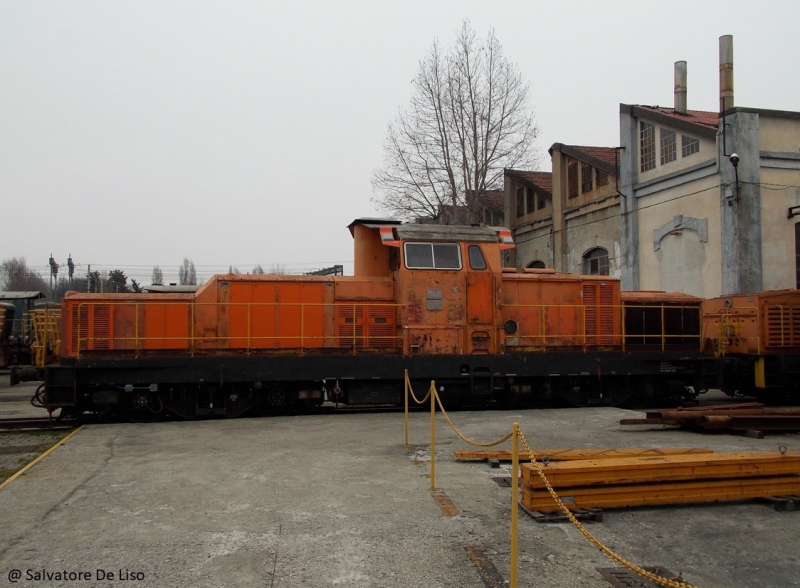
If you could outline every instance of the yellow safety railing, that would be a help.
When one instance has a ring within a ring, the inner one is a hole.
[[[518,576],[518,514],[519,492],[519,443],[521,442],[530,460],[551,496],[569,521],[594,545],[609,558],[659,586],[670,588],[696,588],[691,584],[664,577],[649,571],[629,561],[616,553],[591,534],[564,504],[553,488],[536,459],[536,455],[528,443],[517,422],[512,423],[512,430],[500,439],[484,443],[471,440],[460,432],[447,414],[437,393],[435,381],[431,381],[428,393],[422,400],[417,399],[412,390],[407,369],[404,374],[406,399],[405,406],[406,418],[405,447],[408,452],[408,399],[409,393],[417,404],[424,404],[429,398],[431,407],[430,474],[431,484],[430,488],[432,495],[436,491],[435,482],[435,453],[436,423],[435,410],[437,405],[449,426],[462,441],[477,447],[491,447],[512,439],[511,497],[511,545],[510,556],[511,562],[509,584],[511,588],[517,588]]]
[[[60,340],[61,314],[60,309],[44,309],[31,311],[30,315],[34,339],[31,346],[33,354],[33,364],[38,367],[43,367],[47,362],[48,357],[52,356],[57,357],[60,353]]]
[[[660,349],[664,351],[677,340],[695,340],[697,349],[701,346],[702,309],[697,305],[663,304],[638,304],[504,304],[502,309],[536,309],[536,322],[540,332],[531,334],[516,333],[512,336],[533,346],[548,346],[551,341],[559,339],[572,340],[583,347],[600,345],[605,346],[622,346],[623,350],[637,339],[660,339]],[[652,332],[632,333],[625,332],[628,313],[643,310],[656,310],[660,312],[660,330]],[[689,311],[697,314],[697,334],[667,334],[667,312],[674,311]],[[601,329],[601,314],[604,311],[613,313],[614,325],[621,316],[621,331],[604,332]],[[569,328],[571,321],[564,322],[559,313],[571,309],[575,312],[572,318],[580,320],[579,332],[563,332],[562,328]],[[586,332],[591,321],[596,326],[596,332],[591,333]],[[595,313],[590,321],[587,317],[587,312]]]
[[[186,342],[184,348],[170,345],[169,349],[184,349],[192,354],[199,349],[208,349],[206,345],[213,342],[236,341],[243,344],[227,348],[245,350],[248,354],[254,351],[262,352],[274,348],[260,343],[283,341],[296,341],[300,353],[319,348],[351,349],[355,353],[364,348],[396,349],[401,346],[402,336],[395,333],[397,325],[394,315],[391,322],[369,325],[369,309],[385,309],[394,314],[399,305],[391,303],[348,302],[344,303],[303,303],[299,302],[229,303],[224,302],[206,303],[176,301],[152,302],[104,302],[82,302],[73,306],[75,319],[71,325],[75,346],[74,352],[80,357],[81,351],[98,350],[97,343],[106,343],[105,349],[132,350],[138,352],[147,349],[147,342]],[[143,312],[176,307],[186,309],[186,323],[171,326],[186,331],[186,335],[173,335],[161,334],[149,336],[141,332],[140,316]],[[121,336],[112,332],[113,318],[109,317],[109,336],[99,336],[89,330],[91,309],[114,307],[118,313],[122,308],[133,313],[133,335]],[[246,308],[246,328],[244,333],[221,335],[218,330],[221,313]],[[270,308],[284,313],[284,317],[275,314],[275,334],[254,334],[254,312]],[[198,332],[205,318],[197,315],[206,309],[213,309],[213,315],[208,318],[215,331],[212,335]],[[297,329],[287,332],[277,332],[279,321],[286,321]],[[318,316],[310,327],[307,316],[315,309],[323,311],[323,316]],[[394,328],[395,334],[376,334],[383,324]],[[299,317],[287,317],[286,313],[295,309],[299,310]],[[324,313],[328,308],[333,311],[331,316],[325,318]],[[313,345],[314,342],[329,342],[330,345]],[[312,327],[322,334],[309,334]],[[325,332],[325,327],[333,325],[332,332]],[[341,308],[345,310],[345,316],[340,317]]]

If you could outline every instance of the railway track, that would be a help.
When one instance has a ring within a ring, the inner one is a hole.
[[[54,419],[47,417],[41,417],[37,418],[12,418],[0,419],[0,431],[9,430],[26,430],[30,431],[53,430],[67,430],[78,426],[78,422],[71,419]]]

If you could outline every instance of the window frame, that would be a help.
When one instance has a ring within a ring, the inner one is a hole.
[[[688,135],[682,134],[681,137],[682,138],[681,145],[681,154],[683,158],[699,153],[700,147],[700,143],[699,139],[692,137]]]
[[[581,193],[587,193],[592,191],[594,186],[593,177],[593,166],[585,162],[581,162],[581,182],[580,180],[581,188]]]
[[[470,270],[477,271],[482,271],[488,269],[488,264],[484,255],[482,249],[479,245],[475,244],[470,244],[467,251],[468,255],[469,266]],[[482,263],[482,267],[478,267],[477,264],[473,264],[473,251],[477,251],[479,256]]]
[[[599,168],[595,168],[595,183],[598,188],[603,187],[609,184],[609,174]]]
[[[662,127],[660,129],[660,139],[659,143],[660,147],[660,164],[665,165],[677,160],[677,135],[676,131]]]
[[[403,243],[403,263],[405,268],[411,270],[426,270],[449,271],[461,271],[464,267],[460,245],[456,242],[442,242],[420,241],[408,241]],[[432,266],[410,266],[408,263],[408,245],[416,246],[423,245],[431,246],[431,256]],[[458,267],[437,267],[436,263],[435,246],[454,246],[458,254]]]
[[[595,247],[585,253],[582,258],[583,264],[583,271],[584,275],[610,275],[610,260],[608,250],[602,247]],[[592,264],[596,262],[597,266],[597,273],[592,272]]]
[[[656,127],[654,124],[644,121],[640,121],[639,141],[640,151],[640,172],[645,172],[650,171],[656,168],[656,140],[655,133]]]
[[[577,160],[569,160],[567,164],[567,182],[568,198],[571,199],[578,198],[579,192],[578,164]]]

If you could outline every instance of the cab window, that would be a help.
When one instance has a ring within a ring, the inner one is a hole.
[[[405,264],[408,269],[433,269],[460,270],[462,266],[459,245],[455,243],[409,243],[404,243]]]
[[[478,245],[470,245],[468,249],[470,268],[473,270],[483,270],[487,268],[487,264],[483,255],[481,249]]]

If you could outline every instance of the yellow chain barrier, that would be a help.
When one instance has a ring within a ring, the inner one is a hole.
[[[406,388],[411,394],[417,404],[422,404],[432,396],[431,405],[431,491],[435,491],[434,464],[435,440],[435,405],[439,406],[440,411],[455,434],[465,443],[478,447],[489,447],[501,444],[509,439],[513,438],[515,459],[517,454],[517,440],[521,441],[530,458],[530,462],[536,470],[542,481],[559,508],[567,518],[578,530],[583,535],[605,555],[614,561],[646,579],[660,586],[668,588],[698,588],[693,585],[685,582],[664,577],[649,571],[627,560],[614,552],[591,534],[563,503],[547,479],[524,435],[516,422],[513,426],[511,432],[499,439],[488,443],[482,443],[469,439],[459,431],[446,412],[436,391],[435,382],[432,380],[428,393],[422,401],[418,400],[411,389],[407,369],[405,375]],[[512,508],[512,570],[511,587],[516,588],[516,525],[515,508]],[[514,462],[512,476],[518,476],[518,457]],[[516,493],[512,498],[515,507],[520,498]],[[406,448],[408,448],[407,419],[406,417]],[[517,489],[517,483],[512,483],[512,491]]]
[[[410,393],[414,401],[418,404],[422,404],[426,402],[430,398],[431,392],[433,388],[433,384],[429,389],[427,395],[421,400],[417,399],[416,395],[414,394],[408,374],[407,369],[405,372],[405,378],[407,389]]]
[[[471,440],[463,435],[455,426],[447,414],[435,389],[433,389],[433,393],[435,396],[436,401],[442,414],[452,429],[461,440],[471,445],[478,447],[490,447],[501,444],[509,439],[514,435],[514,430],[503,437],[494,441],[486,443],[481,443]]]
[[[547,479],[543,471],[536,460],[534,452],[530,447],[524,435],[519,427],[515,426],[516,430],[511,433],[518,436],[529,455],[532,464],[552,497],[564,514],[577,529],[606,556],[637,574],[658,585],[669,588],[697,588],[691,584],[667,578],[648,571],[618,555],[592,535],[577,519],[563,503]]]

